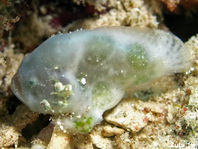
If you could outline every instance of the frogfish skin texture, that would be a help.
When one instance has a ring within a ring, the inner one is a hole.
[[[182,41],[173,35],[164,31],[153,29],[143,29],[123,27],[104,27],[92,30],[82,30],[66,34],[55,35],[44,42],[31,53],[25,57],[12,81],[11,89],[17,97],[33,111],[53,115],[63,115],[55,121],[63,128],[75,133],[88,133],[94,126],[102,121],[102,114],[107,110],[115,106],[123,97],[127,89],[135,87],[166,75],[169,75],[187,70],[191,65],[189,52]]]

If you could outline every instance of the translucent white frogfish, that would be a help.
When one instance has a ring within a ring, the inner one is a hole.
[[[86,133],[92,130],[94,126],[102,121],[102,114],[107,110],[117,105],[124,95],[126,90],[151,81],[160,77],[173,74],[177,72],[183,72],[189,68],[191,64],[190,55],[183,42],[172,34],[160,30],[152,29],[143,29],[123,27],[105,27],[92,30],[84,30],[76,31],[72,33],[56,35],[50,38],[44,42],[31,53],[25,57],[12,81],[11,89],[17,97],[33,111],[57,116],[56,122],[60,125],[62,129],[66,129],[74,133]]]

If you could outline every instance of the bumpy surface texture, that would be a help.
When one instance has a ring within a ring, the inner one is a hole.
[[[42,113],[55,115],[64,114],[64,116],[59,117],[54,121],[59,124],[61,129],[66,129],[74,133],[79,132],[85,133],[90,131],[94,125],[101,122],[104,111],[113,107],[121,100],[127,90],[134,87],[138,87],[162,76],[172,74],[176,72],[183,72],[190,67],[190,55],[183,42],[176,37],[170,34],[160,30],[145,29],[141,30],[137,28],[118,27],[102,28],[92,30],[86,30],[78,31],[68,34],[64,34],[53,36],[42,44],[34,51],[30,54],[26,56],[12,82],[12,89],[17,97],[34,111]]]

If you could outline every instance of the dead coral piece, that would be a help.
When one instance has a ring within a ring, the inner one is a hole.
[[[40,140],[35,139],[35,140],[32,141],[31,149],[46,149],[46,147],[45,143],[44,143]],[[23,149],[23,148],[22,147],[22,149]]]
[[[108,137],[104,137],[102,136],[103,126],[99,125],[98,125],[96,126],[95,126],[93,131],[92,131],[90,135],[92,143],[98,148],[107,149],[114,149],[116,148],[116,144],[115,140],[112,140],[112,139]]]
[[[102,136],[106,137],[110,137],[119,135],[123,134],[125,130],[121,128],[116,127],[111,125],[105,125],[103,128],[102,132]]]
[[[93,144],[91,140],[91,138],[89,134],[76,134],[78,135],[74,135],[73,138],[73,143],[76,148],[81,149],[94,149]]]
[[[22,129],[26,127],[29,123],[30,124],[35,121],[38,117],[38,113],[31,112],[26,106],[22,105],[21,105],[17,107],[17,109],[13,115],[7,115],[4,117],[3,121],[3,122],[0,123],[1,124],[0,129],[0,147],[9,147],[15,145],[17,146],[19,142],[19,137],[20,139]]]
[[[14,75],[15,74],[17,70],[19,65],[21,62],[23,58],[23,54],[14,54],[13,47],[13,45],[9,46],[11,47],[5,47],[5,48],[4,52],[0,52],[0,58],[2,63],[0,63],[0,92],[3,93],[7,91],[9,86],[10,86],[11,80]]]
[[[74,0],[72,1],[79,5],[81,4],[94,6],[96,10],[97,10],[101,12],[105,10],[109,7],[113,7],[115,5],[115,1],[113,0],[100,0],[96,1],[90,0]]]
[[[13,24],[19,21],[21,19],[17,16],[14,18],[9,19],[0,15],[0,28],[5,29],[7,31],[11,29],[12,25]]]
[[[9,147],[15,145],[16,145],[18,144],[19,134],[20,136],[19,132],[17,132],[15,128],[6,124],[5,123],[1,121],[0,124],[0,146],[1,148],[5,147]]]
[[[133,0],[116,1],[110,0],[106,7],[110,7],[111,9],[107,12],[105,14],[101,14],[98,18],[92,18],[84,20],[79,20],[71,24],[63,30],[66,32],[74,30],[81,28],[92,29],[103,26],[125,26],[140,27],[144,27],[157,28],[157,27],[159,23],[156,16],[157,14],[161,17],[161,13],[159,10],[161,9],[156,10],[156,7],[153,7],[148,3],[142,0],[137,1]],[[97,1],[96,8],[99,2],[100,3],[102,7],[102,2]],[[157,1],[156,3],[155,1],[155,5],[158,5]]]
[[[124,0],[120,1],[110,0],[100,0],[96,1],[90,0],[73,0],[75,3],[79,5],[79,4],[88,5],[86,4],[93,6],[94,6],[95,9],[100,12],[103,12],[113,8],[120,7],[118,6],[120,3],[124,4],[124,8],[128,9],[129,10],[130,8],[134,8],[138,7],[144,3],[148,3],[146,1],[138,0]],[[159,2],[155,0],[152,0],[148,2],[151,3],[150,7],[152,7],[152,8],[156,13],[161,14],[161,9],[160,11],[161,6]]]
[[[141,129],[147,125],[147,122],[144,122],[144,118],[146,118],[146,115],[141,111],[144,109],[137,110],[139,109],[135,109],[134,105],[134,101],[136,100],[131,100],[127,99],[129,100],[122,100],[120,104],[115,108],[112,110],[105,116],[105,120],[108,122],[126,129],[126,130],[134,132],[138,132]]]
[[[162,123],[153,123],[155,124],[150,124],[145,127],[139,134],[135,134],[135,135],[131,141],[133,148],[144,148],[142,149],[151,148],[170,148],[173,143],[178,137],[173,134],[171,129],[170,126],[171,125],[165,125]]]
[[[164,117],[162,116],[164,113],[164,108],[163,108],[165,105],[158,103],[151,102],[151,103],[144,102],[140,101],[137,99],[124,99],[126,100],[122,100],[120,104],[115,108],[105,115],[105,120],[108,122],[121,127],[125,129],[134,133],[138,132],[142,129],[147,125],[149,121],[162,121]]]
[[[72,149],[72,147],[70,143],[71,143],[71,140],[72,136],[70,134],[66,133],[65,133],[61,130],[60,130],[58,126],[55,126],[54,129],[51,139],[46,149],[56,149],[54,148],[59,149]]]
[[[191,74],[184,83],[185,85],[185,92],[187,100],[185,112],[185,114],[178,122],[181,127],[181,132],[189,133],[188,136],[189,140],[196,142],[197,141],[193,138],[198,138],[198,115],[198,74],[198,34],[190,38],[188,42],[186,42],[187,47],[192,51],[193,55],[193,66],[189,72],[187,73]],[[197,144],[198,146],[198,141]]]
[[[193,56],[193,60],[195,67],[196,70],[198,66],[198,34],[194,36],[189,39],[186,43],[187,48],[190,50]]]
[[[131,143],[132,137],[129,132],[126,132],[121,135],[119,136],[116,136],[116,142],[118,146],[117,148],[122,149],[129,149],[133,148],[132,144]]]
[[[111,149],[117,148],[117,145],[115,141],[114,142],[114,137],[122,135],[125,131],[123,129],[107,124],[101,124],[96,126],[95,126],[94,130],[92,130],[90,134],[78,134],[73,137],[74,141],[74,145],[79,149],[93,149],[96,147],[106,149]]]
[[[188,78],[189,79],[185,81],[187,82],[185,82],[188,87],[187,90],[188,91],[190,90],[189,100],[188,104],[194,111],[198,111],[198,79],[196,77],[192,77],[192,76]]]

